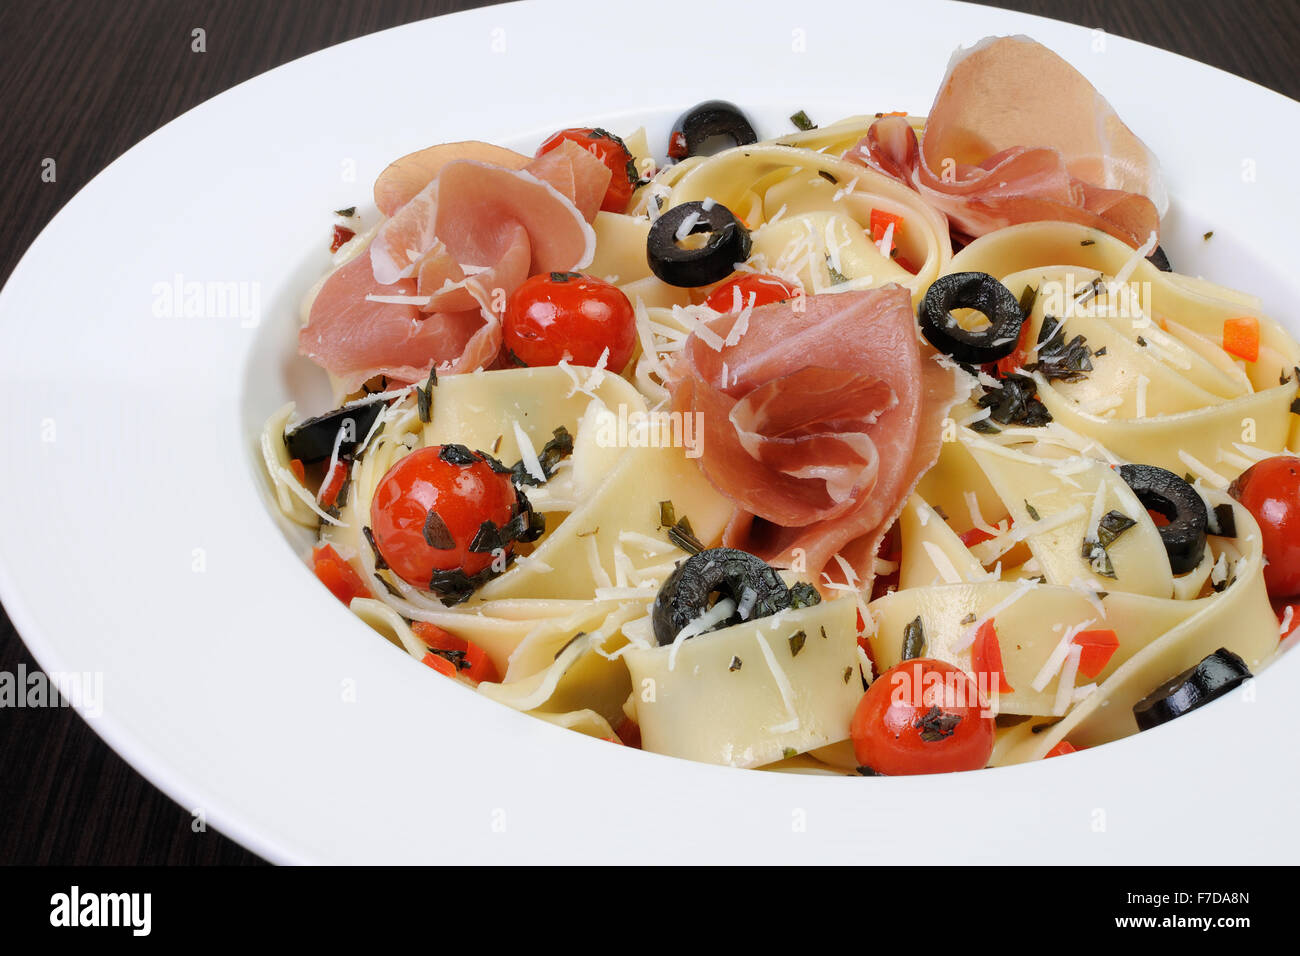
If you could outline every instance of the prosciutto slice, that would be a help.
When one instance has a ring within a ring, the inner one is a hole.
[[[570,199],[588,222],[592,222],[600,208],[611,179],[611,171],[600,158],[570,140],[562,140],[559,146],[531,161],[526,168],[528,172],[551,185],[558,191]]]
[[[483,141],[463,141],[440,144],[405,155],[389,165],[376,180],[373,192],[376,204],[383,216],[390,217],[431,183],[446,163],[457,160],[471,160],[489,163],[511,169],[522,169],[530,163],[530,157]]]
[[[890,175],[917,190],[928,202],[947,215],[956,230],[974,238],[1011,224],[1042,220],[1070,221],[1098,228],[1137,248],[1147,241],[1167,209],[1167,197],[1155,157],[1086,78],[1049,49],[1025,37],[993,37],[955,54],[930,111],[920,143],[906,118],[886,115],[874,123],[865,138],[845,157]]]
[[[673,362],[668,383],[674,412],[699,413],[703,440],[699,465],[712,484],[737,506],[725,535],[725,544],[753,552],[777,566],[799,566],[802,550],[806,569],[816,575],[839,553],[848,554],[860,581],[869,581],[876,547],[924,472],[938,459],[942,420],[964,391],[959,374],[921,353],[908,289],[893,285],[878,289],[807,297],[800,312],[789,301],[756,308],[738,344],[713,349],[714,336],[691,335]],[[732,313],[709,322],[709,329],[724,340],[739,317]]]
[[[481,356],[489,350],[493,359],[496,349],[491,348],[494,328],[497,349],[500,344],[500,328],[494,317],[488,322],[479,309],[424,315],[413,305],[371,301],[367,295],[412,296],[417,292],[415,280],[409,279],[384,287],[374,280],[368,257],[363,252],[331,274],[313,300],[307,324],[299,331],[299,352],[339,378],[348,392],[373,376],[383,374],[399,385],[422,380],[433,365],[449,364],[462,365],[469,357]]]

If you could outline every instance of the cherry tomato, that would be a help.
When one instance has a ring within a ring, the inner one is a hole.
[[[508,475],[497,473],[483,460],[461,465],[441,458],[443,446],[431,446],[414,451],[394,464],[379,482],[371,504],[371,528],[378,551],[394,573],[412,585],[428,589],[434,571],[462,570],[468,577],[483,571],[494,560],[492,552],[470,552],[469,546],[485,521],[491,521],[499,527],[508,524],[517,498]]]
[[[983,705],[975,682],[961,669],[935,659],[914,659],[897,664],[874,681],[860,700],[851,723],[851,737],[857,762],[885,775],[937,773],[979,769],[986,765],[992,752],[995,730],[993,716],[982,716]]]
[[[621,290],[607,282],[577,273],[542,273],[529,278],[509,298],[504,320],[504,342],[516,360],[527,366],[555,366],[565,357],[576,366],[596,366],[603,352],[609,350],[606,368],[620,373],[632,357],[637,337],[633,307]]]
[[[611,179],[600,208],[605,212],[624,213],[639,178],[632,155],[620,138],[600,128],[572,128],[558,131],[542,143],[535,155],[539,157],[556,148],[565,140],[573,141],[600,159],[611,170]]]
[[[418,638],[431,648],[439,650],[464,652],[466,667],[459,672],[476,683],[484,681],[499,682],[500,678],[497,668],[481,647],[440,628],[431,623],[418,621],[411,625],[413,631]]]
[[[1278,456],[1259,462],[1241,475],[1231,486],[1230,492],[1254,517],[1261,528],[1264,554],[1267,562],[1264,572],[1265,582],[1270,595],[1275,598],[1285,598],[1300,595],[1300,457]]]
[[[751,293],[755,307],[794,298],[799,292],[788,283],[776,276],[751,273],[745,273],[718,286],[707,298],[705,304],[714,311],[725,313],[737,311],[734,289],[740,289],[740,309],[749,306]]]

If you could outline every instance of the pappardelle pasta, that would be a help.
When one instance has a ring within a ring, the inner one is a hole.
[[[927,117],[877,112],[818,127],[801,111],[791,133],[760,141],[743,109],[713,100],[682,115],[659,162],[643,130],[564,129],[527,156],[483,142],[446,143],[397,159],[375,182],[375,214],[337,213],[333,268],[305,298],[299,350],[330,375],[336,408],[304,421],[291,403],[270,415],[259,441],[271,491],[281,513],[318,534],[310,561],[317,577],[375,631],[440,674],[520,712],[607,741],[698,761],[800,773],[888,775],[969,770],[1042,759],[1115,740],[1177,717],[1237,688],[1278,654],[1300,599],[1300,345],[1249,296],[1172,270],[1158,239],[1167,202],[1155,158],[1078,72],[1031,39],[991,38],[957,52]]]

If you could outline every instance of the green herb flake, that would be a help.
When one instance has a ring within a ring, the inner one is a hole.
[[[800,609],[817,605],[821,602],[821,597],[814,585],[806,582],[798,582],[789,588],[790,604],[790,609]]]
[[[838,179],[832,174],[823,170],[819,170],[817,175],[834,185],[838,185]]]
[[[437,384],[437,378],[436,367],[431,367],[426,384],[423,388],[417,386],[416,390],[417,402],[417,411],[420,421],[426,423],[431,422],[431,417],[433,397],[433,390]]]
[[[1102,547],[1107,549],[1123,534],[1136,525],[1136,521],[1121,512],[1112,510],[1100,519],[1098,530],[1098,542]]]
[[[843,673],[843,681],[846,685],[850,682],[852,674],[853,669],[851,665],[846,667]]]
[[[789,637],[788,641],[792,657],[796,657],[801,651],[805,645],[807,636],[805,631],[801,629]]]
[[[351,206],[342,209],[334,210],[335,215],[346,219],[350,219],[356,216],[356,206]]]
[[[740,670],[743,665],[742,660],[737,656],[733,656],[728,667],[728,671],[734,672]]]
[[[539,480],[528,471],[522,459],[510,468],[514,484],[519,485],[540,486],[552,477],[562,460],[572,454],[574,446],[573,437],[563,425],[553,430],[553,437],[547,441],[537,456],[543,477]]]
[[[1095,240],[1091,239],[1085,239],[1080,242],[1080,246],[1086,247],[1090,246],[1095,245]]]
[[[921,616],[917,616],[914,620],[905,626],[901,654],[902,661],[923,657],[928,649]]]
[[[1038,511],[1026,500],[1024,502],[1026,510],[1030,518],[1036,522],[1041,520],[1041,517]]]
[[[782,753],[783,759],[790,759],[795,757],[798,755],[798,751],[794,748],[790,747],[784,747]]]
[[[1205,232],[1202,238],[1206,241],[1212,238],[1214,234],[1213,230]]]
[[[826,267],[828,272],[828,276],[832,285],[836,285],[845,283],[849,281],[847,277],[832,266],[830,255],[826,255]]]
[[[660,513],[659,524],[660,528],[672,528],[677,522],[674,505],[671,500],[667,500],[659,502],[659,507]]]
[[[973,625],[978,619],[976,614],[972,612],[964,616],[959,623],[964,626]]]
[[[817,125],[813,123],[805,111],[801,109],[789,117],[792,124],[801,131],[807,132],[817,128]]]

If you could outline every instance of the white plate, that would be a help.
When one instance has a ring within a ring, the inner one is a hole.
[[[366,202],[374,176],[394,156],[442,140],[480,138],[531,149],[547,131],[584,122],[628,131],[646,120],[660,145],[675,112],[706,97],[734,99],[760,119],[760,134],[785,133],[797,108],[824,122],[854,112],[927,109],[952,49],[987,34],[1027,32],[1079,66],[1165,162],[1174,203],[1164,243],[1176,267],[1259,293],[1275,316],[1294,315],[1293,248],[1300,201],[1289,180],[1299,145],[1300,104],[1184,58],[1048,20],[959,4],[654,2],[617,24],[576,2],[519,3],[408,25],[317,53],[230,90],[169,124],[109,167],[51,221],[0,295],[0,405],[7,455],[0,477],[0,596],[33,653],[47,671],[104,673],[103,713],[90,725],[154,784],[233,838],[274,861],[911,862],[925,861],[1198,862],[1294,859],[1300,840],[1289,795],[1300,783],[1290,738],[1300,657],[1286,659],[1241,693],[1160,729],[1065,760],[940,778],[846,779],[741,772],[625,750],[519,715],[436,676],[379,639],[323,591],[270,516],[252,442],[264,416],[290,394],[308,395],[316,370],[292,354],[298,297],[325,268],[330,209]],[[155,316],[156,284],[183,281],[255,283],[263,321]],[[1228,829],[1233,839],[1199,839],[1206,827]]]

